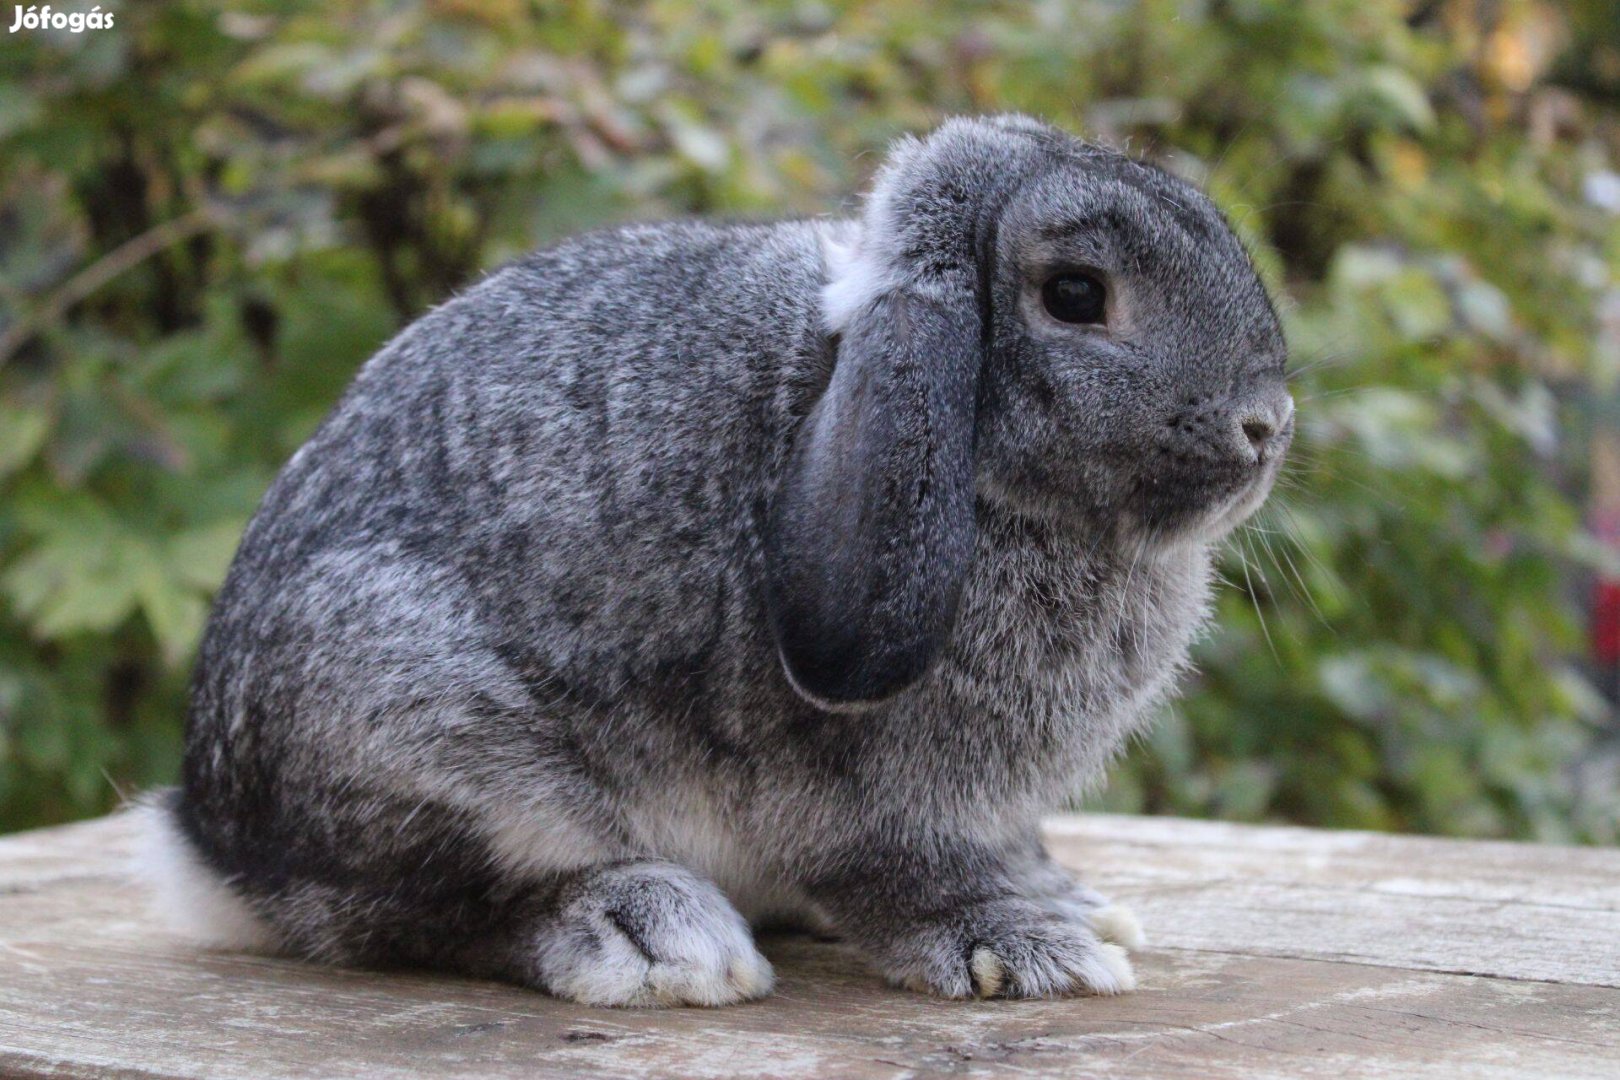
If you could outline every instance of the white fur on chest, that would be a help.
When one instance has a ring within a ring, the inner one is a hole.
[[[680,863],[713,881],[751,925],[780,923],[816,927],[823,921],[800,892],[784,882],[761,848],[728,820],[707,790],[693,782],[674,784],[660,793],[646,793],[626,816],[635,843],[648,854]]]

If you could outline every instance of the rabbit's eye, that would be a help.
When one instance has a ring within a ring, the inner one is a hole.
[[[1081,273],[1069,273],[1050,278],[1042,288],[1042,299],[1045,309],[1053,318],[1066,323],[1088,324],[1103,322],[1105,313],[1106,290],[1102,282],[1093,275]]]

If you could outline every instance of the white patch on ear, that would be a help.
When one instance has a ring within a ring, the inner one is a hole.
[[[822,290],[823,323],[828,332],[841,332],[861,309],[885,293],[900,287],[906,281],[899,254],[901,227],[896,215],[896,194],[906,182],[906,174],[923,151],[923,142],[905,135],[890,145],[885,162],[876,176],[859,221],[827,222],[822,229],[822,243],[826,282]]]
[[[826,281],[821,292],[823,326],[830,333],[842,332],[861,309],[898,284],[898,279],[886,263],[875,257],[863,245],[863,230],[853,221],[826,225],[822,232],[822,247]]]
[[[271,951],[276,939],[268,927],[229,886],[228,881],[206,865],[190,845],[167,808],[156,800],[145,800],[130,812],[139,815],[141,841],[131,867],[132,875],[149,888],[152,910],[171,931],[207,948],[250,951]]]

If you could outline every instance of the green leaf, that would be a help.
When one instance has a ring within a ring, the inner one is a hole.
[[[162,650],[164,662],[171,667],[178,667],[189,657],[200,637],[207,613],[207,604],[203,597],[183,586],[179,581],[164,577],[155,564],[141,576],[137,589],[142,610]]]
[[[25,467],[34,457],[42,445],[50,429],[51,417],[46,409],[38,407],[14,407],[0,404],[0,480]]]
[[[1434,109],[1422,84],[1408,72],[1391,65],[1375,65],[1365,70],[1361,76],[1363,90],[1374,103],[1386,110],[1396,120],[1412,130],[1422,133],[1432,130],[1437,122]]]
[[[169,542],[166,562],[175,579],[197,590],[211,592],[219,587],[239,543],[246,522],[239,520],[228,520],[176,534]]]

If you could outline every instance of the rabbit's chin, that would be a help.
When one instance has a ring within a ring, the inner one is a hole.
[[[1271,477],[1267,477],[1264,481],[1258,482],[1245,491],[1239,492],[1225,509],[1218,513],[1206,528],[1206,539],[1212,542],[1222,539],[1233,531],[1259,510],[1269,495],[1273,485]]]
[[[1141,539],[1161,547],[1206,546],[1217,543],[1233,532],[1259,509],[1269,495],[1274,485],[1275,470],[1268,469],[1248,484],[1200,509],[1192,509],[1169,520],[1162,520],[1140,527]]]

